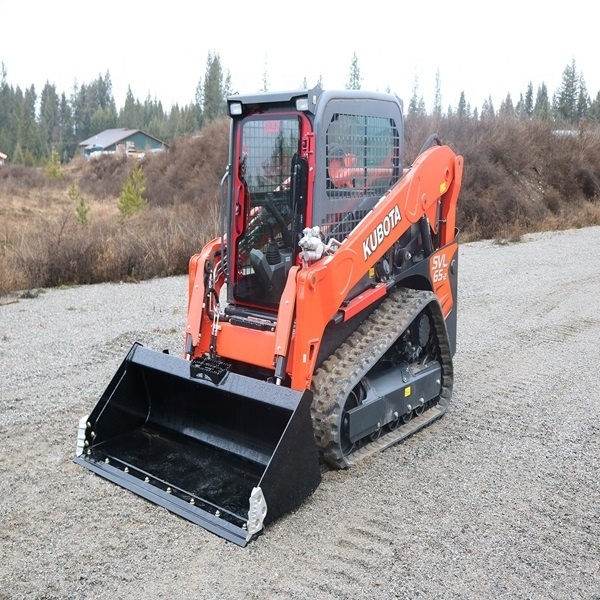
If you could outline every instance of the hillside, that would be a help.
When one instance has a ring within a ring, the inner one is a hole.
[[[199,135],[177,138],[167,152],[145,158],[142,164],[146,185],[147,209],[124,222],[120,217],[117,200],[135,164],[131,160],[106,156],[90,161],[75,159],[51,177],[45,169],[5,165],[0,170],[0,293],[63,285],[132,280],[186,273],[189,257],[218,232],[219,184],[227,162],[228,121],[219,119],[202,129]],[[583,127],[572,135],[557,135],[546,122],[493,119],[479,121],[470,119],[421,117],[406,122],[406,164],[414,160],[425,139],[434,131],[465,159],[465,172],[458,213],[462,241],[485,239],[516,240],[526,232],[583,227],[600,223],[600,130]]]

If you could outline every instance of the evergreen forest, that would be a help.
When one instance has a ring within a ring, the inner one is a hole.
[[[193,104],[164,106],[159,99],[148,97],[142,100],[135,98],[129,86],[123,106],[116,107],[109,70],[89,83],[75,84],[69,95],[48,81],[40,91],[33,84],[25,89],[12,85],[4,63],[0,61],[0,151],[7,155],[9,163],[30,166],[43,166],[56,153],[63,165],[75,156],[80,142],[106,129],[121,128],[139,129],[170,144],[177,137],[197,132],[213,120],[226,114],[226,98],[234,92],[229,71],[223,66],[218,52],[208,52],[204,76],[199,79]],[[583,77],[574,60],[563,68],[560,88],[551,92],[543,82],[535,90],[531,82],[516,99],[508,93],[497,108],[490,97],[480,106],[473,106],[462,92],[454,105],[443,107],[439,70],[436,76],[432,117],[460,117],[477,120],[505,117],[521,120],[538,119],[552,123],[556,129],[576,129],[584,123],[600,123],[600,89],[592,100]],[[407,118],[427,115],[424,98],[419,93],[417,78],[406,106]],[[358,58],[355,52],[350,64],[346,88],[360,89],[362,80]],[[268,77],[265,72],[260,91],[269,91]],[[308,87],[305,78],[297,87]],[[317,83],[324,87],[321,77]]]

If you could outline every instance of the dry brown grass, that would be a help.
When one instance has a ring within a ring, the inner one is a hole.
[[[185,273],[189,259],[216,231],[218,219],[216,210],[202,213],[187,205],[168,208],[155,207],[142,211],[121,225],[115,210],[93,203],[90,210],[91,222],[86,226],[79,221],[74,210],[64,208],[26,225],[4,225],[0,231],[0,292],[75,284],[83,284],[122,280],[133,281],[159,276],[166,276]]]
[[[228,124],[226,119],[209,124],[198,136],[178,139],[167,152],[149,157],[143,162],[149,208],[121,224],[116,201],[135,162],[107,156],[92,160],[77,159],[64,168],[60,181],[49,178],[44,169],[9,166],[0,167],[0,293],[62,285],[138,279],[186,273],[189,258],[218,232],[219,184],[227,162]],[[406,158],[410,164],[429,135],[435,132],[458,153],[465,157],[465,171],[457,213],[462,242],[488,238],[503,242],[517,241],[524,233],[600,225],[600,132],[584,128],[579,135],[557,137],[548,123],[495,120],[483,122],[455,118],[435,121],[432,117],[406,121]],[[89,208],[90,225],[85,226],[78,220],[76,208],[67,191],[74,181]]]
[[[149,157],[143,164],[147,183],[149,207],[122,224],[117,206],[118,197],[135,163],[125,158],[104,156],[91,160],[75,160],[63,170],[63,177],[57,181],[50,179],[42,169],[8,166],[1,169],[0,190],[0,295],[11,291],[71,284],[83,284],[107,281],[135,280],[186,273],[189,260],[218,230],[218,184],[227,162],[227,122],[212,123],[208,136],[182,139],[164,154]],[[74,181],[88,208],[89,225],[84,225],[78,217],[75,204],[69,196],[69,187]],[[213,154],[206,156],[210,136],[217,140]]]

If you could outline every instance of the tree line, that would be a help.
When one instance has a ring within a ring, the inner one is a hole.
[[[456,116],[466,118],[481,119],[498,117],[505,118],[515,118],[523,120],[538,119],[552,122],[556,127],[567,129],[580,126],[584,122],[600,122],[600,90],[593,101],[589,95],[583,74],[578,71],[574,58],[563,70],[560,86],[551,97],[546,85],[543,81],[534,93],[533,83],[529,81],[525,93],[521,92],[517,101],[513,100],[509,92],[502,101],[497,111],[490,95],[483,103],[480,110],[476,107],[472,109],[462,91],[456,107],[449,106],[446,113],[448,117]],[[408,116],[423,116],[427,114],[423,97],[419,95],[418,81],[416,78],[408,108]],[[434,97],[433,116],[443,117],[441,99],[440,75],[438,71],[436,75]]]
[[[57,154],[63,163],[68,162],[76,153],[80,142],[107,129],[120,128],[140,129],[166,142],[170,142],[177,137],[198,131],[205,124],[226,113],[226,99],[231,93],[230,75],[222,67],[218,53],[208,53],[205,75],[198,82],[194,102],[184,105],[174,104],[167,110],[159,99],[148,97],[143,101],[135,98],[129,85],[126,95],[124,105],[117,109],[112,90],[112,84],[109,71],[89,83],[75,84],[70,95],[59,93],[55,85],[46,82],[38,98],[34,84],[24,90],[18,86],[14,87],[8,83],[7,73],[4,63],[0,61],[0,151],[8,155],[10,163],[31,166],[44,164],[53,154]]]
[[[75,84],[69,95],[58,91],[55,85],[47,82],[39,95],[33,85],[23,90],[9,84],[5,65],[0,61],[0,151],[9,155],[9,163],[31,166],[45,164],[54,153],[64,163],[74,157],[80,142],[106,129],[121,127],[140,129],[168,143],[177,137],[196,132],[209,122],[226,114],[226,98],[233,93],[230,72],[222,66],[218,52],[208,52],[204,77],[198,81],[194,102],[184,105],[174,104],[167,110],[159,99],[148,97],[143,101],[135,98],[129,86],[123,107],[117,108],[113,95],[111,77],[108,71],[90,83]],[[588,93],[583,74],[579,72],[574,59],[564,69],[560,86],[551,97],[544,82],[535,91],[531,82],[515,101],[508,93],[497,110],[490,96],[480,107],[472,108],[463,91],[456,106],[449,105],[445,113],[442,108],[440,74],[436,73],[433,116],[478,119],[497,118],[540,119],[552,121],[557,128],[574,128],[585,122],[600,122],[600,90],[593,101]],[[407,110],[408,118],[428,115],[423,96],[419,94],[418,81],[416,77]],[[354,52],[351,61],[346,89],[361,89],[362,81],[358,57]],[[268,78],[265,67],[261,91],[269,91]],[[308,87],[305,77],[299,87]],[[324,85],[320,76],[317,84]]]

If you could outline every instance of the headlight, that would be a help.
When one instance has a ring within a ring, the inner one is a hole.
[[[299,111],[307,111],[309,107],[308,98],[309,97],[301,97],[296,100],[296,109]]]
[[[230,116],[238,116],[242,114],[242,103],[236,102],[234,102],[229,105],[229,108]]]

